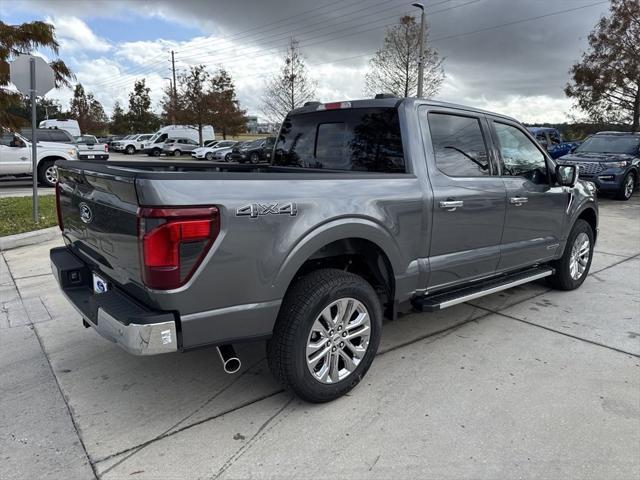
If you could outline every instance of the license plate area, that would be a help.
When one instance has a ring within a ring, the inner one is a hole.
[[[95,273],[92,274],[93,278],[93,289],[94,293],[99,294],[104,293],[110,289],[110,286],[108,282],[104,279]]]
[[[89,159],[93,159],[96,157],[93,155],[88,155],[87,158]]]

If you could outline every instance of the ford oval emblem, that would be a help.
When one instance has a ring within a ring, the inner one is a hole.
[[[86,203],[83,202],[79,204],[80,218],[85,224],[87,224],[91,222],[93,218],[93,214],[90,208],[89,207]]]

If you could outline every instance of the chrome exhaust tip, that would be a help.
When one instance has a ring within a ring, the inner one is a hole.
[[[233,374],[239,371],[241,367],[241,362],[237,355],[233,346],[229,344],[216,347],[218,353],[222,362],[224,371],[229,374]]]

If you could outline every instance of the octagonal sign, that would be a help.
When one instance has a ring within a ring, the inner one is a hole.
[[[35,58],[35,64],[36,96],[43,96],[55,87],[55,79],[53,69],[41,57],[29,55],[18,55],[10,64],[10,80],[22,94],[28,95],[31,93],[30,78],[30,59]]]

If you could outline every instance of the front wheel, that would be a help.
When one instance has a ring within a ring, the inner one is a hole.
[[[382,313],[379,299],[370,284],[357,275],[336,269],[320,269],[312,272],[296,281],[284,298],[273,335],[267,346],[268,363],[273,374],[280,383],[306,401],[315,402],[327,402],[342,396],[356,386],[367,372],[376,354],[380,339],[382,323]]]
[[[579,219],[574,225],[567,240],[563,256],[552,264],[556,271],[554,275],[548,277],[550,285],[556,289],[565,290],[574,290],[581,286],[588,274],[592,260],[594,245],[594,233],[590,225],[585,220]]]
[[[205,155],[205,159],[208,161],[212,161],[214,157],[212,152],[207,152]]]
[[[38,176],[38,181],[41,185],[49,187],[55,187],[56,182],[58,177],[57,172],[57,168],[54,161],[48,160],[50,161],[43,161],[38,167],[37,178]]]
[[[156,148],[154,150],[153,148],[151,155],[155,157],[160,157],[162,152],[160,149]]]
[[[224,158],[225,162],[230,162],[231,160],[231,154],[229,153],[227,153]]]
[[[620,200],[628,200],[632,197],[636,184],[636,177],[634,172],[629,172],[625,177],[620,188],[620,189],[617,193],[616,198]]]
[[[128,145],[130,146],[127,146],[126,150],[125,150],[128,155],[133,155],[136,151],[135,147],[132,145]]]
[[[258,154],[256,153],[252,153],[250,157],[250,162],[253,164],[258,164],[260,160],[260,158]]]
[[[179,150],[174,150],[172,155],[177,157],[182,155],[182,152]]]

